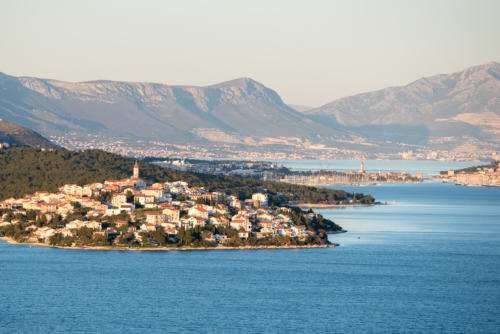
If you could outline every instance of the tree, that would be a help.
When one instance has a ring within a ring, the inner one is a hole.
[[[49,237],[49,244],[52,245],[61,245],[63,241],[63,235],[60,233],[56,233]]]
[[[52,219],[49,225],[50,227],[54,228],[58,228],[61,222],[61,215],[57,214],[53,214],[52,217]]]
[[[183,245],[187,245],[191,244],[192,240],[192,237],[190,229],[186,229],[183,227],[181,227],[178,232],[179,244]]]
[[[134,195],[132,191],[131,190],[127,190],[125,194],[126,195],[126,199],[127,203],[134,203]]]
[[[77,240],[79,245],[88,245],[92,243],[93,235],[93,230],[85,226],[75,231],[76,237]]]
[[[38,211],[34,210],[27,210],[26,215],[26,219],[29,220],[36,220],[38,213]]]
[[[201,239],[204,240],[209,239],[212,235],[212,233],[210,231],[206,230],[205,230],[201,232]]]
[[[140,234],[141,238],[141,241],[143,245],[148,245],[150,244],[149,240],[149,236],[148,233],[144,232]]]
[[[160,245],[163,245],[167,244],[168,235],[165,232],[163,228],[160,228],[155,231],[150,232],[151,235],[153,239],[157,241]]]
[[[120,226],[118,229],[119,233],[120,231],[121,233],[122,234],[127,232],[129,227],[128,226],[124,224],[125,225]]]

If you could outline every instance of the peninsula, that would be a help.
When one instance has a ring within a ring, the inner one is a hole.
[[[33,153],[41,162],[48,156],[53,164],[61,154],[66,160],[66,164],[71,164],[75,156],[87,155],[87,163],[92,162],[96,153],[103,160],[113,158],[134,166],[128,177],[84,184],[65,183],[53,192],[39,190],[23,197],[10,197],[0,202],[0,237],[7,242],[70,248],[92,249],[147,250],[290,248],[330,247],[335,246],[328,241],[327,233],[343,232],[341,227],[311,210],[306,211],[288,204],[291,199],[304,200],[308,198],[277,192],[273,187],[284,187],[271,182],[266,183],[269,187],[248,188],[253,191],[248,195],[239,189],[239,196],[228,191],[215,191],[202,186],[190,184],[184,179],[147,183],[140,175],[140,164],[130,159],[99,151],[83,152],[50,152],[28,148],[12,148],[1,153],[0,158],[7,160],[20,151],[26,159]],[[329,199],[329,190],[284,184],[304,190],[310,189],[309,200],[314,203]],[[373,198],[362,195],[339,192],[331,196],[353,206],[359,201]],[[164,170],[160,167],[142,163],[147,175],[151,175],[151,168]]]
[[[494,161],[486,165],[475,166],[458,170],[441,171],[439,176],[437,178],[445,182],[453,182],[457,185],[472,186],[483,186],[500,187],[500,161]]]

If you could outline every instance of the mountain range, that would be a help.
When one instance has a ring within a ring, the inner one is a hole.
[[[498,142],[500,137],[500,64],[492,62],[487,64],[468,68],[463,71],[451,74],[442,74],[420,79],[401,87],[392,87],[376,91],[339,99],[318,108],[305,112],[312,118],[325,124],[336,124],[367,136],[375,136],[381,139],[398,140],[407,143],[426,144],[433,138],[470,136],[481,140]]]
[[[442,74],[417,80],[405,86],[389,88],[339,99],[318,108],[299,108],[300,112],[285,104],[275,91],[250,78],[242,78],[206,87],[186,86],[173,86],[155,83],[123,82],[101,80],[78,83],[28,77],[15,77],[0,73],[0,118],[35,130],[46,136],[60,136],[69,135],[84,140],[90,134],[134,141],[149,140],[179,144],[200,145],[207,147],[221,145],[247,148],[277,147],[281,149],[314,148],[318,153],[323,149],[343,149],[369,154],[383,152],[425,149],[475,151],[500,150],[500,64],[493,62],[483,65],[475,66],[453,74]]]

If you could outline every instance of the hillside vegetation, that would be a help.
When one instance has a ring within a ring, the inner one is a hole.
[[[98,150],[89,150],[81,152],[60,150],[44,151],[35,148],[23,147],[14,147],[9,149],[0,150],[0,200],[11,197],[21,197],[26,194],[41,190],[55,192],[59,186],[70,183],[82,185],[94,182],[102,182],[106,179],[119,179],[129,177],[136,160]],[[192,186],[202,186],[211,191],[217,191],[235,195],[242,199],[251,197],[252,192],[267,190],[271,204],[284,204],[291,200],[314,203],[322,201],[342,201],[351,200],[354,196],[358,202],[373,203],[374,199],[371,195],[355,194],[339,190],[327,189],[283,183],[264,181],[246,178],[183,172],[161,167],[144,162],[139,162],[141,177],[147,182],[162,182],[182,180],[187,182]]]

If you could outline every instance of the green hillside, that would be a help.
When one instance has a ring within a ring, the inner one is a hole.
[[[0,150],[0,200],[11,197],[18,197],[40,190],[55,192],[59,186],[69,183],[86,184],[94,182],[101,182],[107,179],[118,179],[130,176],[135,160],[99,150],[89,150],[81,152],[60,150],[43,151],[39,149],[27,147],[12,147],[14,148]],[[326,189],[282,183],[263,181],[247,178],[202,174],[178,171],[143,162],[139,162],[141,177],[147,182],[186,181],[192,186],[202,186],[211,191],[217,191],[235,195],[242,199],[250,197],[252,193],[267,188],[270,200],[274,204],[283,204],[291,200],[309,202],[349,200],[353,198],[354,194],[339,190]],[[355,194],[358,202],[371,203],[375,200],[369,195]]]

